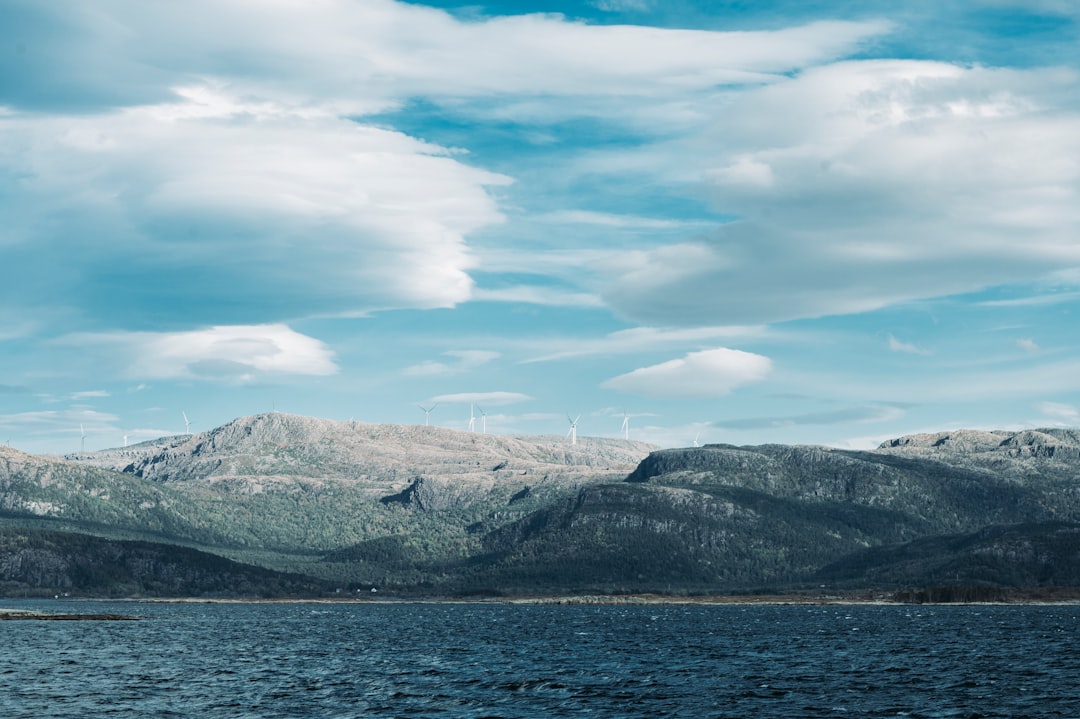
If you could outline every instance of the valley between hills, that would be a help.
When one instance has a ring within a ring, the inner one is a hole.
[[[890,591],[915,596],[991,597],[1002,591],[1051,592],[1080,587],[1080,431],[1059,429],[990,432],[965,430],[901,437],[868,451],[780,445],[746,446],[717,445],[667,450],[619,439],[489,435],[414,425],[372,425],[272,413],[238,419],[213,430],[95,452],[44,458],[0,447],[0,596],[201,597],[498,597],[576,594],[694,596],[759,593]]]

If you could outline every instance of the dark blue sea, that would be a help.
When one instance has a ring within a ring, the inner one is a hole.
[[[773,717],[1080,717],[1080,606],[556,606],[464,604],[165,604],[0,601],[3,607],[134,614],[145,618],[138,622],[0,622],[0,718],[17,719],[116,717],[321,717]]]

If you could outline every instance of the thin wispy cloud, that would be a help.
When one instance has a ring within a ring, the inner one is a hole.
[[[642,229],[646,230],[669,229],[682,229],[691,230],[712,224],[699,221],[681,221],[662,218],[655,218],[578,210],[563,210],[543,215],[536,219],[545,222],[570,225],[578,224],[620,229]]]
[[[488,392],[466,392],[440,395],[430,398],[429,404],[468,404],[473,403],[491,406],[503,406],[532,400],[534,398],[522,393],[503,391],[492,391]]]
[[[684,346],[688,344],[707,344],[720,340],[747,339],[761,339],[769,336],[770,332],[764,326],[734,326],[728,327],[671,328],[639,327],[618,331],[603,337],[589,340],[571,339],[545,339],[542,347],[550,353],[527,359],[524,363],[547,362],[591,355],[613,355],[641,353],[671,347]],[[551,351],[556,346],[561,348]]]
[[[870,424],[897,420],[905,416],[906,412],[903,408],[889,405],[872,405],[860,407],[851,407],[835,410],[794,415],[763,417],[753,417],[730,420],[715,421],[710,424],[718,428],[745,431],[749,430],[786,428],[809,425]]]
[[[70,395],[70,399],[76,401],[97,398],[105,398],[110,396],[110,392],[103,390],[88,390],[73,393]]]
[[[119,418],[111,413],[98,411],[85,407],[64,409],[0,414],[0,433],[9,432],[21,432],[34,436],[50,435],[54,434],[77,438],[84,433],[96,433],[110,431],[114,428]]]
[[[471,300],[485,302],[499,302],[519,304],[528,304],[555,307],[599,308],[605,306],[599,296],[555,287],[518,285],[496,289],[474,289],[471,294]]]
[[[648,0],[593,0],[589,3],[601,11],[608,12],[625,12],[629,11],[642,12],[648,12],[652,7],[652,3]]]
[[[465,373],[489,363],[501,356],[499,352],[484,350],[453,350],[442,353],[446,356],[453,358],[453,362],[442,362],[431,360],[407,367],[403,370],[403,374],[410,376],[447,376]]]
[[[899,340],[894,336],[889,333],[887,345],[890,350],[894,352],[926,356],[933,354],[932,352],[917,345]]]
[[[1080,426],[1080,408],[1071,404],[1056,402],[1041,402],[1036,405],[1037,410],[1041,413],[1046,420],[1056,425],[1072,426],[1075,427]]]

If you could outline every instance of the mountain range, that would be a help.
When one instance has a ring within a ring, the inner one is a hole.
[[[1080,431],[1059,429],[998,432],[964,430],[899,437],[869,451],[778,445],[740,447],[724,445],[662,450],[640,442],[586,437],[500,436],[413,425],[371,425],[273,413],[242,418],[204,433],[169,437],[122,448],[52,457],[32,456],[0,447],[0,592],[10,594],[279,595],[383,592],[411,596],[612,593],[706,594],[756,591],[902,589],[948,584],[993,587],[1056,587],[1080,585]]]

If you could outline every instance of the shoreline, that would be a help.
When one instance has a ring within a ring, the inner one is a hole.
[[[100,601],[124,603],[165,604],[251,604],[371,605],[436,604],[545,606],[642,606],[655,605],[690,606],[850,606],[858,605],[877,606],[1080,606],[1080,596],[1070,592],[1068,596],[1015,596],[997,600],[969,601],[904,601],[887,596],[797,595],[726,595],[683,597],[648,594],[616,595],[583,594],[493,597],[387,596],[377,598],[293,597],[264,598],[252,597],[167,597],[163,598],[71,599],[67,601]]]
[[[573,593],[563,594],[488,596],[428,596],[384,594],[378,597],[363,596],[295,597],[68,597],[56,601],[71,604],[94,602],[125,604],[294,604],[326,605],[339,604],[357,605],[446,604],[542,606],[660,606],[856,606],[1080,606],[1080,588],[1070,588],[1006,591],[995,597],[958,597],[952,601],[932,601],[933,597],[925,596],[920,600],[913,599],[911,591],[860,591],[828,593],[798,593],[727,594],[683,596],[648,593],[628,594]],[[131,620],[139,617],[108,613],[83,614],[47,609],[11,609],[0,606],[0,621],[21,619],[62,620],[96,619],[101,620]]]
[[[69,613],[59,613],[31,610],[0,608],[0,621],[18,621],[22,620],[37,621],[140,621],[140,617],[116,614],[91,614]]]

